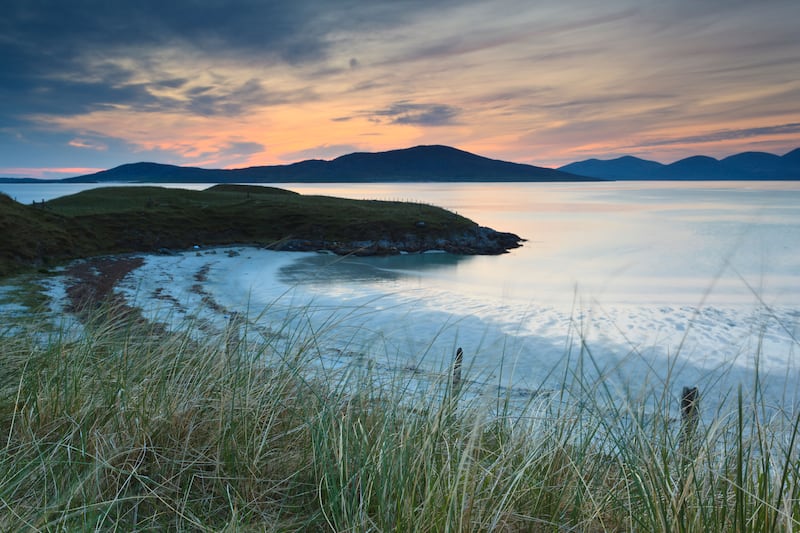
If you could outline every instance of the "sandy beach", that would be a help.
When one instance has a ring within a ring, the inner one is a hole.
[[[170,255],[140,255],[78,261],[48,281],[55,313],[70,313],[87,306],[87,298],[110,298],[119,309],[140,313],[142,318],[170,329],[191,328],[204,336],[225,334],[233,317],[245,325],[249,342],[269,344],[274,350],[312,349],[316,367],[324,372],[370,367],[389,381],[400,376],[418,384],[444,375],[457,347],[465,347],[465,378],[475,392],[492,397],[502,393],[524,402],[540,393],[551,391],[577,366],[613,388],[645,390],[701,383],[721,391],[752,382],[756,365],[774,404],[798,403],[793,384],[800,375],[795,359],[797,310],[725,306],[615,305],[589,305],[572,308],[536,304],[495,306],[471,295],[458,296],[443,290],[400,290],[396,285],[361,281],[333,284],[324,281],[335,274],[318,272],[318,281],[298,281],[298,265],[317,264],[320,254],[308,252],[277,252],[243,246],[186,251]],[[356,267],[369,268],[360,263],[347,265],[349,276]],[[335,261],[327,269],[345,268]],[[302,345],[313,336],[313,347]]]

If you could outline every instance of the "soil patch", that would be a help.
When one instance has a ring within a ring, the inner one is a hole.
[[[131,316],[135,311],[132,307],[128,306],[123,296],[115,292],[116,285],[129,273],[143,265],[144,261],[143,257],[101,257],[89,259],[75,263],[68,268],[66,273],[70,280],[66,288],[66,292],[69,302],[67,310],[80,316],[103,309],[116,316]]]

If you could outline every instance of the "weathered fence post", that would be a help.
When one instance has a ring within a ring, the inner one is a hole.
[[[698,423],[699,409],[699,392],[697,387],[683,387],[680,404],[681,418],[681,427],[680,444],[684,455],[689,455],[692,447],[692,442],[694,439],[694,434]]]
[[[463,361],[463,351],[461,347],[458,347],[455,354],[451,367],[450,380],[449,386],[446,386],[444,391],[443,408],[441,412],[445,417],[445,422],[448,427],[454,420],[454,416],[457,409],[461,387],[462,375],[461,369]]]
[[[699,414],[699,392],[697,387],[683,387],[680,402],[681,422],[678,447],[680,477],[676,489],[674,504],[678,520],[685,527],[690,520],[687,516],[687,501],[693,492],[692,485],[694,478],[694,470],[692,466],[696,458],[695,432],[698,424]]]
[[[454,393],[460,388],[461,382],[461,370],[463,359],[463,351],[461,347],[459,347],[456,352],[454,361],[452,369],[452,386]]]

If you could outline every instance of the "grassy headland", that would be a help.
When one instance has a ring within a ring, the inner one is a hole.
[[[666,388],[646,398],[622,395],[574,370],[564,375],[562,392],[534,399],[524,413],[504,412],[492,417],[463,389],[440,394],[450,386],[446,369],[428,392],[412,393],[403,379],[377,388],[367,369],[339,373],[315,374],[313,364],[325,331],[306,333],[274,327],[293,342],[287,343],[268,336],[250,344],[235,329],[213,338],[188,329],[170,334],[135,321],[86,321],[81,335],[46,331],[32,318],[23,333],[0,336],[0,436],[0,527],[4,530],[383,531],[792,531],[800,527],[800,464],[796,454],[800,414],[770,411],[765,404],[733,394],[733,409],[686,431],[673,419],[675,399]],[[573,368],[590,367],[591,353],[581,350]]]
[[[94,189],[31,206],[20,204],[0,194],[0,277],[30,266],[48,265],[69,259],[94,255],[190,248],[195,245],[249,244],[290,249],[328,249],[341,253],[395,253],[402,249],[417,251],[439,247],[460,253],[499,253],[518,245],[519,238],[508,234],[488,233],[470,220],[443,209],[424,204],[380,201],[361,201],[319,196],[307,196],[276,188],[234,185],[218,185],[202,191],[148,187],[111,187]]]

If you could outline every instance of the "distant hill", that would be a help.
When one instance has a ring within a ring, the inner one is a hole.
[[[262,166],[228,170],[173,166],[154,163],[140,163],[128,164],[96,173],[62,180],[66,182],[117,182],[240,183],[337,182],[463,181],[527,182],[532,181],[593,181],[598,178],[573,175],[563,171],[491,159],[447,146],[418,146],[412,148],[375,153],[356,153],[345,155],[330,161],[318,160],[309,160],[287,165]]]
[[[569,164],[559,168],[559,170],[583,176],[617,180],[800,180],[800,147],[782,156],[761,152],[746,152],[730,156],[720,160],[706,156],[695,156],[683,159],[667,165],[630,156],[609,160],[590,159]]]
[[[601,179],[621,180],[634,179],[652,179],[664,165],[660,163],[631,156],[624,156],[613,160],[590,159],[580,162],[572,163],[560,168],[560,170],[580,175],[595,177]]]
[[[41,183],[44,181],[40,179],[30,178],[22,178],[4,177],[0,177],[0,183],[9,184],[14,184],[37,183]]]

